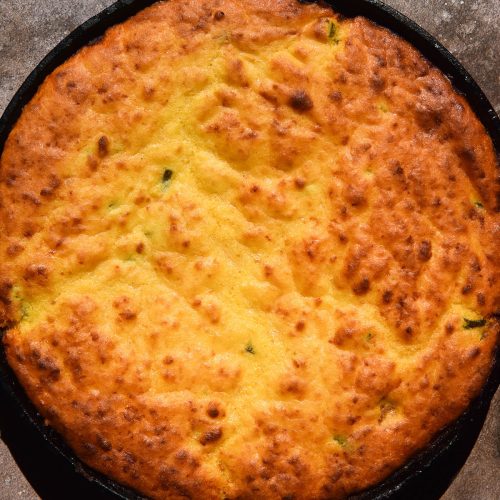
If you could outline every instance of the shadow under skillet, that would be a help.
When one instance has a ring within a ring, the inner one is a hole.
[[[15,410],[5,394],[0,394],[0,431],[2,439],[9,449],[17,464],[33,488],[42,500],[116,500],[116,496],[105,491],[101,486],[97,485],[78,473],[73,466],[51,449],[47,445],[40,433]]]

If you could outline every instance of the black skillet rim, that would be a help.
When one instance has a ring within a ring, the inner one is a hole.
[[[361,15],[389,29],[409,42],[448,77],[457,91],[465,97],[491,137],[498,156],[500,155],[500,120],[492,105],[474,80],[453,55],[425,30],[402,14],[378,0],[329,0],[321,2],[348,17]],[[452,451],[471,425],[483,422],[492,399],[500,383],[500,350],[497,349],[490,375],[480,394],[460,417],[439,433],[425,449],[420,451],[408,462],[381,483],[355,496],[358,500],[387,500],[401,496],[410,487],[414,487],[419,478],[437,465],[439,458]],[[19,117],[23,108],[35,94],[39,86],[48,75],[81,48],[98,40],[108,28],[125,20],[157,0],[119,0],[79,26],[65,38],[39,63],[16,93],[0,118],[0,155],[10,131]],[[40,434],[47,447],[69,462],[76,472],[118,498],[138,500],[143,497],[83,464],[54,430],[45,426],[43,420],[27,397],[6,361],[4,347],[0,341],[0,387],[18,415]]]

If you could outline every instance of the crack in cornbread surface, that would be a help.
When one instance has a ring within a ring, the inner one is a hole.
[[[499,308],[497,183],[493,145],[469,107],[444,78],[406,43],[364,19],[342,20],[328,9],[287,1],[173,1],[158,4],[109,31],[100,43],[84,49],[52,74],[26,109],[9,137],[0,164],[0,326],[9,327],[4,339],[10,363],[39,410],[88,464],[154,498],[342,498],[387,476],[464,409],[481,386],[489,370],[499,328],[492,315]]]

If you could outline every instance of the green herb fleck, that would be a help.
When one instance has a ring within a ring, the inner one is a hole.
[[[484,207],[483,203],[479,201],[475,201],[474,203],[475,207],[482,209],[484,208]]]
[[[163,172],[162,181],[164,183],[166,183],[171,180],[171,179],[173,175],[173,171],[169,169],[167,169]]]
[[[253,345],[252,342],[249,341],[246,345],[245,348],[245,352],[249,353],[250,354],[255,355],[256,353]]]
[[[117,207],[118,206],[118,202],[116,201],[111,201],[108,205],[108,209],[113,209]]]
[[[23,301],[22,300],[20,306],[21,310],[21,314],[20,321],[22,321],[26,320],[29,316],[29,306]]]
[[[329,20],[327,22],[327,36],[329,41],[337,45],[340,41],[337,36],[337,27],[333,21]]]
[[[30,313],[30,305],[22,295],[20,287],[16,285],[13,288],[12,292],[14,300],[17,302],[20,314],[19,321],[24,321],[29,317]]]
[[[486,319],[482,318],[483,319],[473,320],[465,318],[464,319],[463,329],[472,329],[484,327],[486,324]]]
[[[346,437],[342,435],[336,435],[332,438],[342,447],[344,447],[346,446],[348,441]]]
[[[21,291],[19,286],[15,285],[12,289],[12,293],[14,298],[19,301],[22,299]]]
[[[380,401],[379,406],[380,410],[379,423],[383,421],[387,415],[388,414],[392,412],[396,409],[396,404],[392,401],[386,398],[384,398]]]
[[[365,336],[365,340],[368,342],[369,342],[373,339],[374,335],[370,332]]]
[[[386,113],[390,110],[389,109],[388,106],[384,103],[380,103],[378,107],[381,112]]]
[[[214,38],[219,44],[224,45],[229,43],[231,38],[231,34],[227,32],[223,32],[222,34],[217,36]],[[211,62],[210,65],[212,64]]]

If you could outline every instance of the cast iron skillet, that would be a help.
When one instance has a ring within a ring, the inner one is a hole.
[[[7,363],[3,346],[0,341],[0,397],[7,405],[1,404],[0,423],[5,439],[12,449],[17,448],[14,454],[23,469],[33,471],[30,478],[35,483],[54,483],[54,488],[39,487],[46,492],[46,498],[62,498],[64,487],[69,489],[72,498],[117,498],[139,500],[143,497],[84,465],[74,454],[55,431],[45,426],[43,420],[27,397]],[[491,373],[481,393],[458,419],[447,427],[422,451],[382,483],[352,498],[358,500],[384,500],[428,498],[439,498],[465,461],[477,438],[483,424],[492,399],[500,383],[500,356],[497,350]],[[455,58],[428,33],[400,13],[377,0],[331,0],[324,2],[346,17],[362,15],[387,28],[408,41],[449,78],[457,91],[464,95],[491,137],[498,155],[500,155],[500,121],[493,107],[473,79]],[[81,47],[97,41],[109,27],[123,21],[154,2],[156,0],[119,0],[111,6],[81,25],[54,48],[33,71],[11,101],[0,120],[0,154],[10,131],[19,117],[23,108],[35,94],[39,86],[48,75]]]

